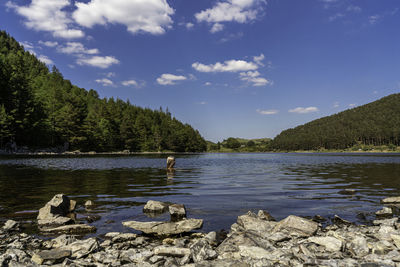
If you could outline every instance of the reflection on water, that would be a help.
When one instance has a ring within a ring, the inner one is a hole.
[[[336,214],[352,221],[362,222],[358,214],[362,213],[368,216],[381,207],[380,201],[383,197],[400,195],[400,155],[382,155],[326,154],[197,154],[193,155],[177,155],[176,169],[170,172],[165,169],[166,157],[158,155],[122,156],[107,157],[103,156],[67,157],[13,157],[0,157],[0,219],[13,218],[31,221],[36,216],[35,212],[56,194],[62,192],[77,200],[81,206],[89,198],[98,204],[94,212],[101,216],[100,220],[93,223],[98,229],[98,234],[110,231],[124,231],[120,221],[135,219],[140,220],[149,220],[142,212],[143,204],[149,199],[186,204],[189,216],[205,219],[204,231],[226,229],[235,221],[237,216],[251,210],[266,209],[279,220],[290,214],[309,216],[317,214],[328,217]],[[355,189],[355,195],[343,194],[343,189]],[[81,207],[80,216],[84,216],[85,212]],[[159,219],[169,219],[166,214]]]

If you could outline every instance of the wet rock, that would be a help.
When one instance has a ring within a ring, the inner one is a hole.
[[[7,220],[3,227],[1,228],[5,231],[18,231],[19,229],[19,223],[13,220]]]
[[[373,223],[375,225],[380,225],[393,226],[398,222],[398,218],[390,218],[392,219],[388,219],[374,220]]]
[[[201,239],[193,244],[190,248],[190,251],[192,255],[193,260],[195,263],[198,262],[205,260],[210,260],[214,259],[218,256],[216,252],[205,239]]]
[[[322,223],[327,221],[327,219],[320,215],[316,215],[311,219],[314,221],[318,223]]]
[[[172,222],[176,222],[181,220],[185,218],[186,218],[186,210],[184,205],[182,204],[173,204],[168,207]]]
[[[143,232],[147,234],[170,235],[183,233],[192,231],[193,230],[201,228],[203,223],[203,219],[187,219],[177,222],[143,222],[133,221],[123,222],[123,225]]]
[[[376,212],[375,213],[377,217],[389,217],[393,215],[393,212],[391,208],[387,207],[382,207],[384,208]]]
[[[173,169],[175,164],[175,158],[173,156],[169,156],[167,159],[167,169]]]
[[[53,264],[59,262],[63,260],[67,257],[71,256],[71,251],[69,250],[54,249],[52,250],[47,250],[38,252],[33,255],[31,260],[35,263],[40,265],[44,263],[46,261],[50,261],[52,265]]]
[[[356,194],[356,190],[352,189],[343,189],[345,190],[341,190],[337,193],[341,194],[346,195],[352,195]]]
[[[381,202],[385,204],[390,203],[400,203],[400,196],[396,197],[391,197],[383,199]]]
[[[88,209],[93,209],[95,205],[95,203],[91,200],[87,200],[84,204],[85,208]]]
[[[158,201],[150,200],[146,203],[146,204],[143,209],[143,212],[153,214],[159,214],[167,211],[169,206],[167,203]]]
[[[84,224],[71,224],[73,225],[58,226],[60,227],[44,229],[42,231],[46,233],[56,233],[61,234],[59,233],[68,234],[79,234],[95,232],[96,231],[96,227]]]
[[[339,251],[341,250],[342,246],[342,241],[334,237],[328,236],[324,237],[312,237],[308,238],[308,241],[312,242],[325,247],[326,249],[327,250],[332,252]]]
[[[77,203],[75,200],[70,200],[69,212],[71,212],[75,211]]]
[[[349,226],[353,224],[351,222],[346,220],[342,218],[337,215],[334,215],[333,219],[332,217],[332,222],[337,225],[340,226]]]
[[[85,220],[89,223],[91,223],[97,221],[101,219],[101,216],[97,215],[89,215],[85,217]]]
[[[73,219],[66,217],[70,212],[70,200],[66,195],[62,194],[57,194],[42,208],[40,209],[37,217],[39,225],[43,226],[44,225],[63,225],[71,222]]]
[[[182,257],[186,255],[189,255],[191,251],[187,248],[168,247],[166,246],[159,246],[154,249],[154,254],[164,256],[178,257]]]
[[[264,210],[259,210],[257,214],[257,217],[262,220],[271,221],[276,221],[274,217],[268,212]]]
[[[305,236],[305,237],[313,235],[318,229],[318,225],[317,223],[297,216],[291,215],[277,223],[273,230],[275,232],[284,231],[282,230],[289,232],[290,235],[299,236]]]

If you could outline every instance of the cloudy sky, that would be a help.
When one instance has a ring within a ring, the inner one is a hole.
[[[163,0],[1,0],[0,15],[0,28],[7,31],[41,60],[50,66],[54,65],[77,86],[96,89],[102,97],[117,97],[139,106],[157,109],[168,107],[175,117],[196,127],[207,140],[219,141],[231,136],[249,138],[273,137],[281,131],[323,116],[330,115],[346,109],[361,105],[399,91],[400,87],[400,2],[395,0]]]

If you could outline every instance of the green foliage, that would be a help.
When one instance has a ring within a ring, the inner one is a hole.
[[[38,60],[35,56],[25,51],[22,46],[5,32],[0,30],[0,149],[7,142],[14,140],[19,146],[40,147],[62,147],[67,143],[72,150],[93,151],[114,151],[127,149],[131,151],[164,151],[197,152],[206,150],[207,144],[200,134],[189,125],[184,124],[172,117],[170,111],[144,109],[118,99],[100,99],[98,93],[92,89],[88,91],[71,84],[69,80],[65,79],[55,66],[50,73],[46,65]]]
[[[347,110],[334,115],[318,119],[292,129],[285,130],[275,137],[271,144],[271,148],[277,150],[314,150],[333,149],[338,150],[349,149],[355,151],[369,151],[374,149],[374,147],[391,145],[395,147],[400,145],[400,94],[393,94],[373,102],[356,108]]]
[[[225,143],[225,146],[228,148],[234,149],[238,149],[241,145],[239,141],[236,139],[231,137],[227,139]]]

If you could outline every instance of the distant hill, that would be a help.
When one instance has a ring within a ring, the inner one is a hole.
[[[106,98],[101,99],[95,90],[85,90],[74,85],[61,74],[55,66],[50,72],[46,65],[30,53],[6,32],[0,30],[0,149],[10,148],[10,144],[15,144],[19,147],[26,146],[30,148],[48,148],[61,150],[66,148],[70,150],[95,151],[116,151],[120,150],[141,151],[165,151],[194,152],[206,150],[206,143],[198,131],[174,118],[168,110],[154,110],[138,107],[120,99]]]
[[[229,137],[221,142],[216,143],[210,142],[212,141],[207,141],[207,151],[214,152],[264,152],[269,150],[269,144],[271,140],[270,138],[249,139]]]
[[[337,114],[318,119],[297,127],[283,131],[273,139],[270,145],[272,149],[279,150],[308,150],[331,149],[345,149],[359,145],[376,146],[400,146],[400,94],[392,94],[371,103],[341,112]]]

